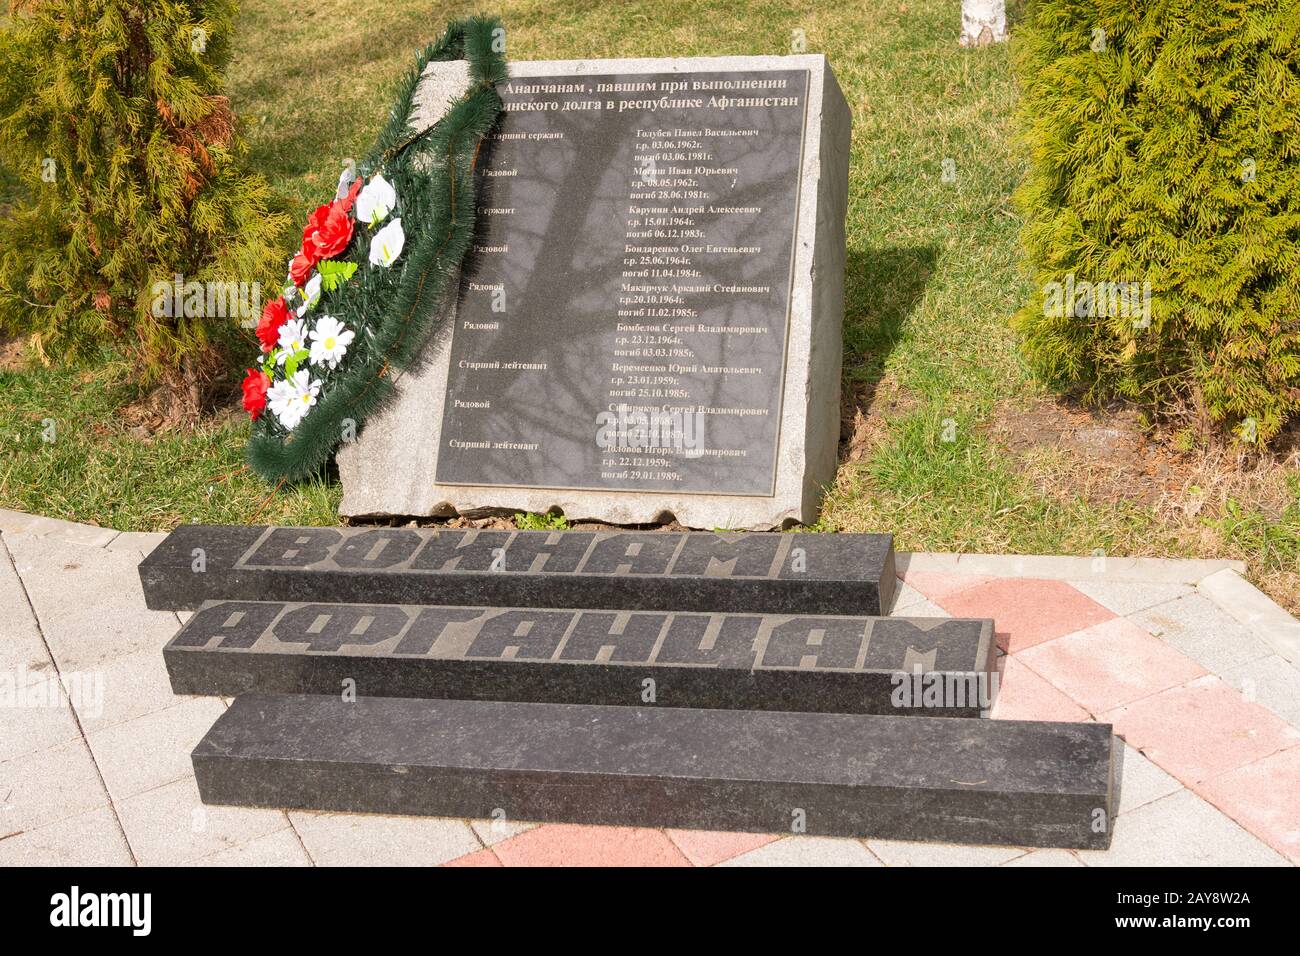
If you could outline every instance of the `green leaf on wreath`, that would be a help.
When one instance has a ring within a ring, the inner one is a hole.
[[[351,278],[357,268],[357,263],[353,262],[331,261],[324,261],[318,264],[318,269],[322,282],[322,291],[331,292]]]

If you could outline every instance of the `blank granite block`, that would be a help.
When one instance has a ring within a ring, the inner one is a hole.
[[[250,694],[239,697],[192,753],[202,800],[211,804],[483,818],[504,812],[507,819],[761,832],[1097,849],[1108,847],[1115,803],[1114,743],[1110,725],[535,703],[402,699]]]

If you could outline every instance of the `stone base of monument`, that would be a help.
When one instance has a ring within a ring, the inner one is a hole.
[[[428,815],[583,823],[1097,849],[1108,847],[1117,799],[1115,751],[1110,725],[554,704],[363,698],[349,704],[338,697],[252,694],[239,697],[193,751],[193,764],[203,802],[220,805]]]
[[[176,693],[237,697],[192,754],[203,801],[230,805],[513,819],[1083,848],[1107,847],[1118,792],[1110,725],[985,720],[998,678],[991,620],[885,618],[895,585],[892,539],[887,535],[666,532],[545,532],[396,528],[306,528],[183,526],[170,535],[139,565],[141,583],[150,608],[198,609],[163,652]]]
[[[365,697],[409,697],[731,709],[978,717],[991,706],[996,676],[992,621],[803,615],[709,614],[705,613],[224,601],[205,603],[163,651],[173,689],[176,694],[234,696],[248,692],[336,694],[345,686]]]
[[[801,614],[878,615],[888,613],[896,584],[892,536],[876,534],[793,535],[770,533],[721,534],[681,532],[577,531],[554,532],[395,528],[291,528],[189,525],[175,529],[138,567],[148,608],[192,611],[208,600],[353,602]]]

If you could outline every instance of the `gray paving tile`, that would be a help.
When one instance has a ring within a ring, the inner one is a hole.
[[[94,548],[102,548],[112,541],[119,533],[116,529],[99,527],[91,525],[35,515],[25,515],[13,521],[13,530],[25,534],[38,537],[48,537],[54,540],[63,541]]]
[[[1024,855],[1027,849],[1014,847],[977,846],[899,841],[866,840],[867,847],[888,866],[995,866]]]
[[[0,509],[0,533],[18,534],[25,533],[38,522],[39,516],[8,509]]]
[[[1129,620],[1172,645],[1216,675],[1240,665],[1269,655],[1270,649],[1233,618],[1201,594],[1192,594],[1161,604],[1130,616]]]
[[[89,733],[87,739],[110,795],[114,801],[119,803],[130,797],[193,775],[190,752],[226,708],[218,698],[187,698],[168,708]]]
[[[134,861],[111,808],[105,806],[0,841],[0,866],[132,866]]]
[[[141,558],[148,555],[159,543],[167,537],[167,532],[121,532],[107,544],[106,548],[111,551],[130,552]]]
[[[17,680],[21,670],[33,673],[48,669],[53,673],[53,661],[35,628],[28,634],[18,627],[11,627],[9,622],[0,625],[0,673],[9,675],[11,679]],[[0,615],[20,614],[13,604],[6,601],[4,595],[0,595]]]
[[[897,578],[892,602],[888,613],[895,613],[910,604],[918,603],[926,599],[923,594],[902,580]]]
[[[1126,742],[1123,746],[1123,760],[1118,815],[1122,816],[1147,804],[1182,789],[1182,784]]]
[[[1083,865],[1073,853],[1067,850],[1059,849],[1037,849],[1000,865],[1010,867],[1082,867]]]
[[[8,543],[12,536],[0,534],[0,670],[13,671],[25,666],[30,669],[52,662],[40,633],[36,619],[8,548]]]
[[[1182,790],[1146,804],[1130,813],[1120,813],[1111,847],[1104,851],[1075,851],[1087,866],[1272,866],[1287,865],[1286,860],[1225,815],[1190,791]]]
[[[464,821],[455,819],[291,811],[290,818],[310,856],[318,866],[426,866],[437,865],[483,848],[470,826]]]
[[[31,830],[108,805],[109,799],[84,741],[77,739],[0,764],[0,836]]]
[[[1198,591],[1246,627],[1273,652],[1300,667],[1300,621],[1246,580],[1243,568],[1240,572],[1222,571],[1207,577],[1198,583]]]
[[[950,617],[950,614],[929,600],[919,591],[904,582],[900,581],[895,592],[895,600],[890,612],[890,616],[913,617]]]
[[[100,664],[93,673],[99,679],[102,689],[102,698],[97,708],[87,708],[78,700],[73,702],[84,732],[89,733],[168,708],[188,698],[173,695],[161,652],[148,648],[108,659]]]
[[[313,865],[292,828],[287,827],[247,842],[189,862],[187,866],[233,867],[262,866],[289,867],[305,867]]]
[[[880,867],[882,863],[857,840],[806,836],[789,836],[718,864],[725,867],[779,867],[802,866],[847,867]]]
[[[287,817],[279,810],[206,806],[201,802],[194,779],[188,777],[129,798],[117,804],[117,811],[131,849],[140,865],[178,865],[236,847],[287,827]]]
[[[1221,676],[1227,684],[1240,691],[1246,700],[1256,702],[1270,709],[1294,726],[1300,727],[1300,670],[1278,655],[1270,655],[1225,671]]]
[[[8,761],[79,738],[80,732],[69,702],[51,667],[37,672],[0,673],[0,761]]]
[[[148,649],[159,651],[180,627],[174,613],[145,609],[137,571],[138,558],[133,554],[86,547],[49,538],[7,535],[5,541],[33,604],[43,635],[61,671],[92,670],[114,658]]]
[[[1111,581],[1102,576],[1098,578],[1068,581],[1072,586],[1098,603],[1121,616],[1127,616],[1165,602],[1194,593],[1196,589],[1191,585],[1169,582]]]

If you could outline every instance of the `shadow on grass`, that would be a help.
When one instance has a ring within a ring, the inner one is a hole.
[[[849,250],[845,276],[844,369],[846,380],[856,383],[877,381],[883,372],[885,360],[897,342],[907,321],[922,298],[938,259],[937,246]]]
[[[875,383],[882,375],[885,361],[897,342],[907,321],[923,296],[938,259],[937,246],[849,250],[845,276],[844,371],[846,381],[853,383]]]
[[[857,424],[870,416],[888,356],[904,333],[904,327],[921,300],[938,259],[938,250],[936,246],[849,249],[847,259],[845,285],[844,353],[841,426],[842,457],[850,451],[847,446],[855,441]]]

